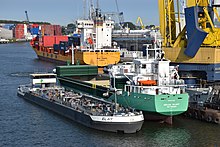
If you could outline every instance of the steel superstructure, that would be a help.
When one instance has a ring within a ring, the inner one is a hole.
[[[163,39],[163,49],[165,52],[165,57],[171,60],[172,64],[179,64],[179,70],[182,78],[186,78],[186,80],[193,84],[199,84],[209,82],[219,81],[220,79],[220,28],[216,26],[214,22],[214,18],[217,18],[219,21],[219,15],[216,9],[220,6],[218,1],[201,0],[158,0],[159,7],[160,25],[160,29]],[[185,6],[183,12],[180,6]]]

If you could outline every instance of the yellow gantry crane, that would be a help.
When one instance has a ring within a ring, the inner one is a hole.
[[[145,28],[145,26],[144,26],[141,18],[140,15],[137,19],[136,23],[137,25],[140,21],[140,24],[143,31]]]
[[[220,32],[219,28],[216,28],[213,23],[213,13],[216,15],[219,20],[220,20],[220,19],[217,13],[215,5],[212,5],[209,0],[183,0],[186,4],[186,10],[188,10],[188,13],[186,11],[185,17],[190,21],[192,21],[187,25],[189,26],[191,22],[194,23],[190,17],[194,16],[195,18],[196,24],[195,29],[200,29],[208,34],[205,38],[201,45],[201,46],[205,45],[206,46],[220,46]],[[185,35],[187,31],[185,27],[184,28],[178,27],[179,28],[181,33],[177,34],[176,33],[177,27],[180,23],[180,19],[181,15],[179,3],[180,3],[180,0],[158,0],[159,7],[160,21],[160,27],[161,35],[162,35],[164,39],[163,46],[166,46],[175,47],[179,46],[181,41]],[[198,14],[193,13],[193,8]],[[182,44],[180,45],[185,46],[186,45]],[[191,8],[192,10],[189,10]],[[189,42],[189,37],[188,40]]]
[[[215,22],[214,18],[220,21],[219,15],[216,9],[220,6],[217,1],[203,0],[158,0],[160,25],[160,30],[163,41],[162,47],[165,53],[165,58],[171,60],[171,63],[179,65],[180,76],[184,77],[193,77],[193,78],[205,80],[209,82],[220,81],[220,26],[215,26],[214,22]],[[183,6],[184,10],[181,11],[181,5]]]

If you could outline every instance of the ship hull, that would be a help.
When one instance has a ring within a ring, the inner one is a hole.
[[[143,111],[144,119],[150,121],[157,121],[158,123],[158,121],[162,123],[164,123],[171,124],[172,126],[173,122],[173,116],[169,116],[160,114],[158,113],[154,113]]]
[[[120,95],[117,95],[117,102],[122,105],[125,106],[129,106],[142,111],[153,113],[158,113],[162,115],[169,116],[179,115],[180,114],[186,111],[188,107],[188,95],[187,93],[183,94],[169,94],[153,95],[137,93],[129,92],[124,92]],[[114,95],[113,94],[110,98],[110,100],[113,100],[114,99]]]
[[[75,51],[74,56],[74,64],[80,65],[84,65],[84,64],[96,66],[102,67],[106,66],[110,64],[117,64],[120,60],[120,52],[87,52]],[[68,54],[63,55],[59,53],[53,53],[53,49],[52,51],[50,50],[49,52],[41,51],[33,47],[33,48],[39,59],[46,61],[52,62],[54,63],[58,63],[63,65],[72,63],[72,55],[68,53]]]
[[[70,108],[70,107],[63,105],[53,101],[36,96],[33,95],[28,93],[23,93],[19,92],[16,94],[20,97],[24,98],[24,99],[34,103],[52,111],[63,116],[81,124],[90,128],[91,128],[104,131],[113,132],[133,133],[135,133],[141,129],[143,122],[144,121],[132,122],[121,122],[123,123],[117,122],[107,122],[93,121],[90,116],[83,113]]]
[[[42,56],[39,55],[38,58],[41,60],[54,63],[58,64],[65,65],[69,62],[66,61],[58,60],[51,58],[49,58]]]
[[[145,121],[146,120],[155,121],[159,121],[171,124],[173,123],[173,116],[175,116],[183,113],[187,111],[188,105],[188,94],[165,95],[161,95],[155,96],[146,94],[134,93],[130,93],[128,96],[126,91],[121,95],[117,95],[117,102],[123,106],[129,106],[135,108],[136,110],[140,110],[143,111]],[[113,95],[108,99],[112,100],[114,99],[114,95]]]
[[[33,47],[33,49],[37,55],[39,59],[44,61],[56,63],[64,65],[66,65],[66,64],[71,62],[71,56],[61,56],[63,55],[47,52],[41,51]]]

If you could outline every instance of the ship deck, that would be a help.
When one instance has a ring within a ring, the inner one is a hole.
[[[83,81],[94,85],[97,85],[109,88],[110,86],[109,80],[93,80],[89,81]]]

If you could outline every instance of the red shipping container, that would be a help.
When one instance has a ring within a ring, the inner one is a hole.
[[[43,36],[42,39],[44,48],[45,47],[53,47],[53,46],[55,43],[55,38],[54,40],[55,36]]]
[[[16,30],[17,29],[13,30],[13,37],[17,39],[24,39],[24,30],[23,29],[21,30],[18,29]]]
[[[17,23],[16,28],[24,28],[24,24],[18,24]]]
[[[62,34],[62,29],[60,25],[53,25],[54,29],[54,35],[61,36]]]
[[[55,44],[60,44],[60,41],[68,41],[68,36],[55,36]]]
[[[32,26],[30,27],[34,28],[38,28],[40,26],[37,24],[32,24]]]
[[[17,39],[23,39],[24,37],[24,24],[17,24],[14,29],[13,32],[13,37]]]
[[[42,25],[41,30],[44,34],[45,35],[50,36],[54,36],[54,29],[52,25]]]

